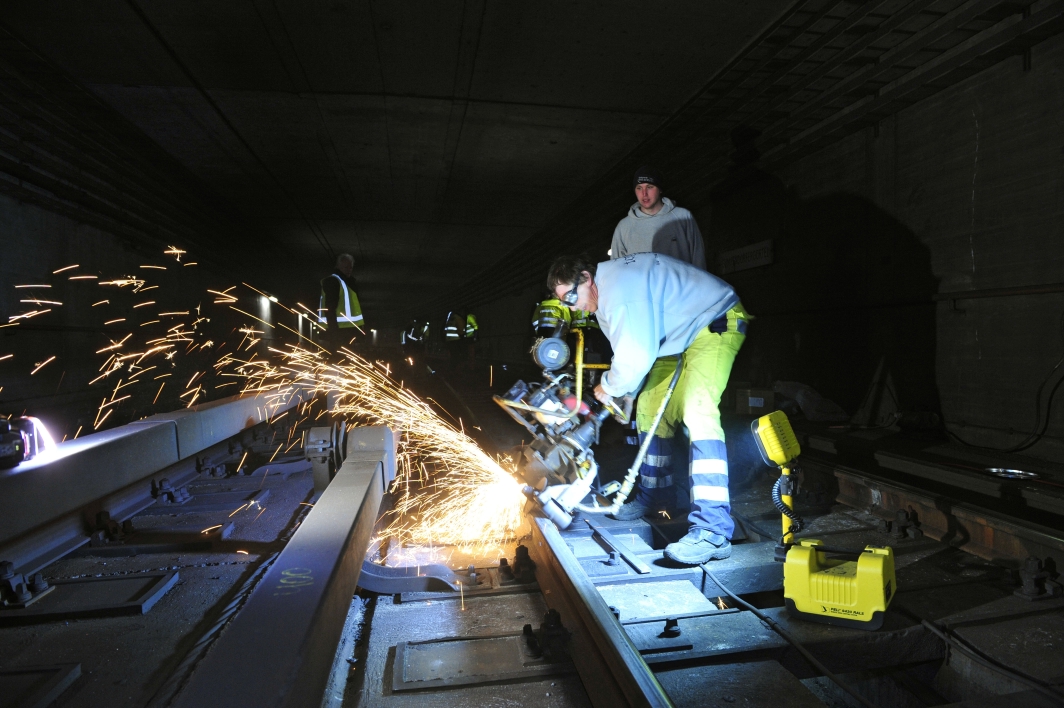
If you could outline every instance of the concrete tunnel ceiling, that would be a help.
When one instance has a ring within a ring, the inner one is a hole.
[[[8,3],[3,22],[34,50],[88,88],[168,152],[253,231],[267,236],[242,247],[267,249],[291,282],[263,284],[287,296],[307,297],[308,286],[328,265],[330,253],[353,252],[364,308],[381,318],[396,317],[457,288],[533,235],[656,129],[790,4],[769,0],[724,3],[692,0],[649,7],[641,2],[336,2],[253,0],[238,3],[190,2],[165,4],[118,0],[87,4],[61,0]]]

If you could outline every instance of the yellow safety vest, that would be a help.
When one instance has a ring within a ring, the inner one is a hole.
[[[570,310],[556,298],[551,298],[541,302],[536,306],[532,322],[533,328],[537,333],[541,330],[552,331],[562,322],[569,324],[571,319]]]
[[[455,312],[450,312],[447,316],[443,330],[444,339],[448,341],[454,341],[462,338],[462,329],[464,326],[460,316]]]
[[[341,276],[334,273],[329,276],[336,278],[340,285],[340,293],[342,297],[338,298],[336,313],[337,324],[338,328],[351,328],[363,323],[363,316],[357,296],[347,285]],[[327,325],[326,308],[326,297],[323,278],[318,311],[318,320],[321,325]]]

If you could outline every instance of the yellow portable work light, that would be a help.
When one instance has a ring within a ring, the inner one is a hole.
[[[890,547],[867,546],[861,551],[827,548],[820,540],[803,539],[788,550],[784,567],[784,594],[786,607],[791,616],[817,622],[868,630],[878,630],[883,624],[885,612],[896,590],[896,582],[893,552]],[[829,552],[837,557],[828,557]]]
[[[752,422],[751,431],[766,465],[779,467],[782,474],[772,488],[772,501],[782,516],[782,538],[776,550],[776,559],[784,562],[784,598],[789,614],[796,618],[875,631],[882,626],[885,611],[896,591],[896,581],[892,548],[868,546],[860,551],[830,548],[817,539],[803,539],[795,546],[794,534],[801,530],[804,521],[793,510],[793,494],[796,489],[792,473],[799,469],[794,461],[802,451],[785,413],[775,411]]]
[[[800,446],[785,413],[778,410],[752,421],[751,430],[759,450],[766,465],[780,467],[782,474],[772,489],[772,498],[775,505],[782,515],[782,548],[777,550],[783,550],[793,542],[793,533],[801,530],[802,520],[794,513],[792,496],[795,488],[791,475],[798,468],[791,463],[800,455]]]

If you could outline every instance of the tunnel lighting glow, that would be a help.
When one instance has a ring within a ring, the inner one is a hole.
[[[30,423],[30,429],[29,434],[31,448],[29,451],[34,457],[48,453],[54,453],[57,447],[53,437],[43,422],[36,417],[28,416],[21,419]]]

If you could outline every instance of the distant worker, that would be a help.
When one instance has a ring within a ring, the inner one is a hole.
[[[465,337],[466,319],[462,314],[456,311],[450,311],[444,320],[443,333],[444,344],[449,353],[449,363],[451,369],[455,369],[458,365],[459,360]]]
[[[444,321],[443,332],[443,338],[446,343],[450,343],[458,341],[464,337],[465,323],[465,319],[461,314],[456,311],[450,311],[447,315]]]
[[[364,332],[364,321],[353,278],[354,257],[344,252],[337,257],[335,271],[321,281],[321,292],[318,310],[318,321],[326,326],[325,342],[335,349],[350,343],[355,331]]]
[[[558,299],[553,296],[537,304],[533,314],[532,326],[536,336],[550,337],[557,331],[558,326],[562,325],[562,334],[572,329],[599,329],[599,325],[593,316],[589,313],[581,311],[571,311]]]
[[[679,380],[648,449],[647,458],[641,468],[636,498],[623,506],[616,516],[625,520],[638,518],[658,509],[675,508],[675,491],[669,469],[672,436],[681,422],[689,428],[691,438],[689,465],[691,504],[688,535],[666,547],[665,556],[688,565],[730,557],[734,522],[730,515],[727,457],[718,406],[736,355],[744,341],[748,317],[732,287],[717,277],[671,257],[647,252],[597,264],[580,257],[564,256],[557,259],[549,270],[547,285],[569,307],[595,313],[614,350],[612,364],[593,391],[597,401],[633,394],[646,377],[638,403],[637,423],[641,439],[646,439],[682,353],[683,363]]]
[[[662,195],[665,188],[662,173],[650,166],[643,166],[634,174],[633,185],[637,201],[615,228],[610,253],[611,259],[618,259],[631,254],[651,252],[664,254],[688,263],[702,270],[706,270],[705,248],[702,236],[693,215],[686,209],[676,206],[672,200]]]
[[[475,315],[471,313],[466,315],[466,320],[464,332],[467,347],[467,365],[470,370],[475,370],[476,350],[476,343],[479,337],[479,327]]]
[[[532,327],[536,337],[564,336],[574,329],[584,330],[585,341],[586,359],[589,363],[598,363],[609,359],[612,354],[608,342],[602,334],[598,323],[593,314],[579,310],[571,311],[557,298],[552,296],[537,304],[533,314]]]
[[[415,317],[401,335],[401,343],[404,353],[408,356],[422,353],[425,348],[430,327],[428,322],[423,322]]]
[[[535,336],[542,337],[560,336],[568,331],[572,317],[569,309],[558,299],[553,296],[537,304],[533,312],[532,325]]]

